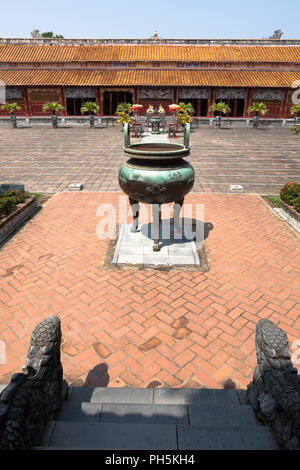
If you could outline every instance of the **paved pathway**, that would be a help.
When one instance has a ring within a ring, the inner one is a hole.
[[[126,158],[123,154],[123,135],[120,127],[99,128],[91,129],[84,127],[53,129],[49,127],[39,127],[11,129],[3,124],[0,128],[0,183],[17,183],[25,185],[27,190],[48,193],[53,193],[65,190],[71,182],[83,182],[85,191],[119,191],[117,175],[120,164]],[[290,129],[272,128],[255,131],[251,128],[227,128],[219,130],[204,126],[191,132],[191,155],[189,159],[196,171],[195,192],[216,193],[229,193],[229,184],[243,184],[246,193],[269,194],[277,194],[284,183],[289,181],[300,180],[300,164],[299,137],[293,135]],[[171,141],[182,142],[181,137]]]
[[[7,365],[0,365],[0,382],[8,382],[12,373],[19,371],[24,363],[32,329],[42,319],[52,313],[61,316],[63,334],[62,359],[65,375],[71,384],[88,384],[96,386],[167,387],[197,387],[222,388],[225,380],[231,378],[238,387],[246,387],[251,378],[256,361],[254,346],[254,330],[258,319],[268,317],[287,331],[290,342],[300,338],[300,260],[299,235],[280,219],[260,197],[252,195],[189,194],[186,203],[204,204],[206,228],[205,245],[211,270],[206,272],[181,270],[162,271],[150,269],[138,270],[121,270],[104,267],[104,262],[109,242],[96,237],[96,228],[101,218],[95,214],[100,203],[112,203],[118,209],[119,193],[65,193],[55,194],[46,204],[41,212],[0,250],[0,339],[7,344]]]

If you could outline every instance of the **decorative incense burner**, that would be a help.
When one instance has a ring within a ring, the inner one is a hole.
[[[159,134],[160,132],[160,126],[165,116],[166,115],[154,115],[149,118],[149,121],[151,125],[151,133],[154,134]]]
[[[161,220],[161,204],[174,202],[174,225],[179,228],[179,216],[180,210],[183,204],[185,195],[192,189],[194,182],[194,168],[182,158],[188,156],[190,152],[189,142],[190,130],[190,125],[186,123],[184,135],[184,145],[167,143],[140,143],[130,144],[130,136],[128,124],[124,124],[124,152],[131,158],[119,168],[119,183],[123,191],[129,196],[129,200],[133,213],[133,223],[131,229],[132,233],[138,230],[139,202],[152,204],[154,229],[154,240],[153,251],[159,251],[159,231]]]

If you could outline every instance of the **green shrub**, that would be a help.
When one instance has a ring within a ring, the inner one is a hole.
[[[294,206],[295,210],[299,212],[300,214],[300,195],[299,195],[294,202]]]
[[[284,185],[280,192],[280,199],[289,205],[293,206],[295,202],[295,201],[300,195],[300,184],[289,182]]]
[[[3,196],[0,196],[0,216],[3,215],[7,215],[17,204],[22,203],[31,195],[27,192],[22,191],[18,190],[9,190],[5,192]]]
[[[10,190],[5,192],[4,197],[7,197],[12,198],[15,203],[16,204],[24,202],[27,197],[28,197],[28,193],[23,192],[19,190]]]
[[[11,197],[1,197],[0,200],[0,215],[7,214],[10,212],[15,205]]]

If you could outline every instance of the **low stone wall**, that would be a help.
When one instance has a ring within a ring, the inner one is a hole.
[[[284,209],[290,215],[298,222],[300,223],[300,213],[297,211],[291,206],[284,202],[285,201],[280,200],[280,204],[283,210]]]
[[[34,213],[37,208],[35,197],[34,196],[27,199],[23,204],[19,204],[11,214],[4,218],[0,220],[0,244],[4,242],[20,225]]]
[[[45,126],[52,126],[51,117],[47,116],[29,117],[21,116],[17,118],[17,126],[20,127]],[[58,117],[58,125],[62,127],[69,125],[69,126],[78,125],[84,125],[89,127],[89,117],[87,116],[77,117],[68,116],[64,117]],[[0,125],[11,125],[10,117],[0,117]],[[96,117],[95,122],[96,127],[102,125],[102,121],[101,117]]]
[[[51,117],[40,116],[36,117],[29,117],[21,116],[17,118],[17,126],[20,127],[45,126],[52,126],[51,121]],[[67,126],[89,126],[89,116],[66,116],[64,117],[58,117],[58,126],[62,127]],[[259,121],[259,127],[287,127],[292,128],[294,125],[294,119],[267,119],[261,118]],[[227,127],[253,127],[253,119],[245,118],[230,118],[222,117],[222,126]],[[214,118],[203,117],[195,117],[192,127],[198,127],[196,122],[198,119],[198,126],[207,125],[214,125]],[[95,120],[95,127],[106,127],[106,118],[96,117]],[[9,117],[0,117],[0,125],[11,125],[11,121]],[[173,119],[169,116],[165,117],[167,125]],[[139,119],[143,124],[146,118],[142,116]],[[112,126],[111,122],[109,122],[109,126]]]

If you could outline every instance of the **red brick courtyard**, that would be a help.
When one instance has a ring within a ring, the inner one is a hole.
[[[54,195],[39,213],[18,232],[0,251],[0,339],[6,342],[6,364],[0,365],[0,382],[8,383],[12,373],[20,371],[25,361],[32,330],[41,319],[53,314],[61,317],[63,335],[62,360],[65,376],[70,384],[83,384],[114,387],[145,387],[149,386],[222,388],[228,378],[235,382],[237,388],[245,388],[251,379],[256,362],[254,338],[256,323],[262,318],[269,318],[287,332],[290,343],[300,338],[300,254],[299,235],[277,216],[261,197],[254,195],[190,194],[185,201],[195,204],[204,204],[205,222],[212,224],[204,244],[210,267],[208,272],[185,270],[121,270],[103,265],[110,240],[100,240],[95,233],[99,218],[95,213],[100,203],[113,203],[117,209],[120,192],[76,193],[65,192]]]

